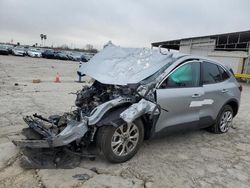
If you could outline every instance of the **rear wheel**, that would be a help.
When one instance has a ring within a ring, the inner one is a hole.
[[[211,128],[211,131],[218,134],[225,133],[227,132],[232,125],[233,115],[233,110],[231,106],[229,105],[225,105],[220,112],[217,117],[216,122]]]
[[[120,122],[118,127],[110,126],[104,126],[99,129],[97,135],[97,146],[104,157],[109,161],[115,163],[119,163],[124,162],[128,160],[134,156],[137,152],[143,141],[144,135],[144,129],[141,120],[138,119],[131,123],[127,123],[123,121]]]

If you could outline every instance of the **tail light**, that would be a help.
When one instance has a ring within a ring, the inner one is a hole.
[[[242,92],[243,88],[241,84],[239,87],[240,92]]]

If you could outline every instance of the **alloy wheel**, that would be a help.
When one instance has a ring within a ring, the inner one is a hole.
[[[129,154],[133,151],[137,144],[139,140],[139,130],[135,123],[124,123],[116,129],[112,137],[111,142],[111,147],[114,154],[118,156],[125,156]]]
[[[219,127],[222,133],[223,132],[227,132],[230,127],[232,124],[233,115],[231,111],[226,111],[222,114],[220,122],[220,127]]]

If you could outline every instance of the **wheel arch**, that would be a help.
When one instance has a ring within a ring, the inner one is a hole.
[[[103,126],[110,125],[117,127],[118,123],[118,121],[125,121],[120,118],[120,114],[125,110],[132,104],[129,103],[124,104],[119,106],[117,106],[109,110],[105,113],[100,121],[96,124],[97,128],[98,129]],[[150,114],[148,114],[146,113],[137,118],[141,120],[143,125],[144,131],[144,137],[145,139],[149,139],[151,136],[152,132],[153,124],[152,120],[150,120]]]
[[[114,107],[105,112],[105,113],[100,120],[96,124],[97,127],[101,127],[106,125],[110,125],[111,123],[111,125],[116,127],[117,126],[115,122],[116,121],[120,119],[120,113],[121,113],[128,108],[131,104],[132,103],[127,103],[117,106]]]
[[[231,99],[227,101],[223,106],[228,105],[232,107],[233,111],[233,117],[235,117],[237,115],[239,107],[239,102],[235,99]]]

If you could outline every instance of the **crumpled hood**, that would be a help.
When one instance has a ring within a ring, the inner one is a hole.
[[[102,50],[93,57],[89,62],[82,64],[79,70],[82,74],[85,74],[95,79],[104,84],[123,85],[137,83],[152,75],[165,65],[168,63],[173,61],[173,54],[169,52],[169,53],[163,55],[159,50],[148,49],[142,48],[123,48],[112,45],[109,45]]]

